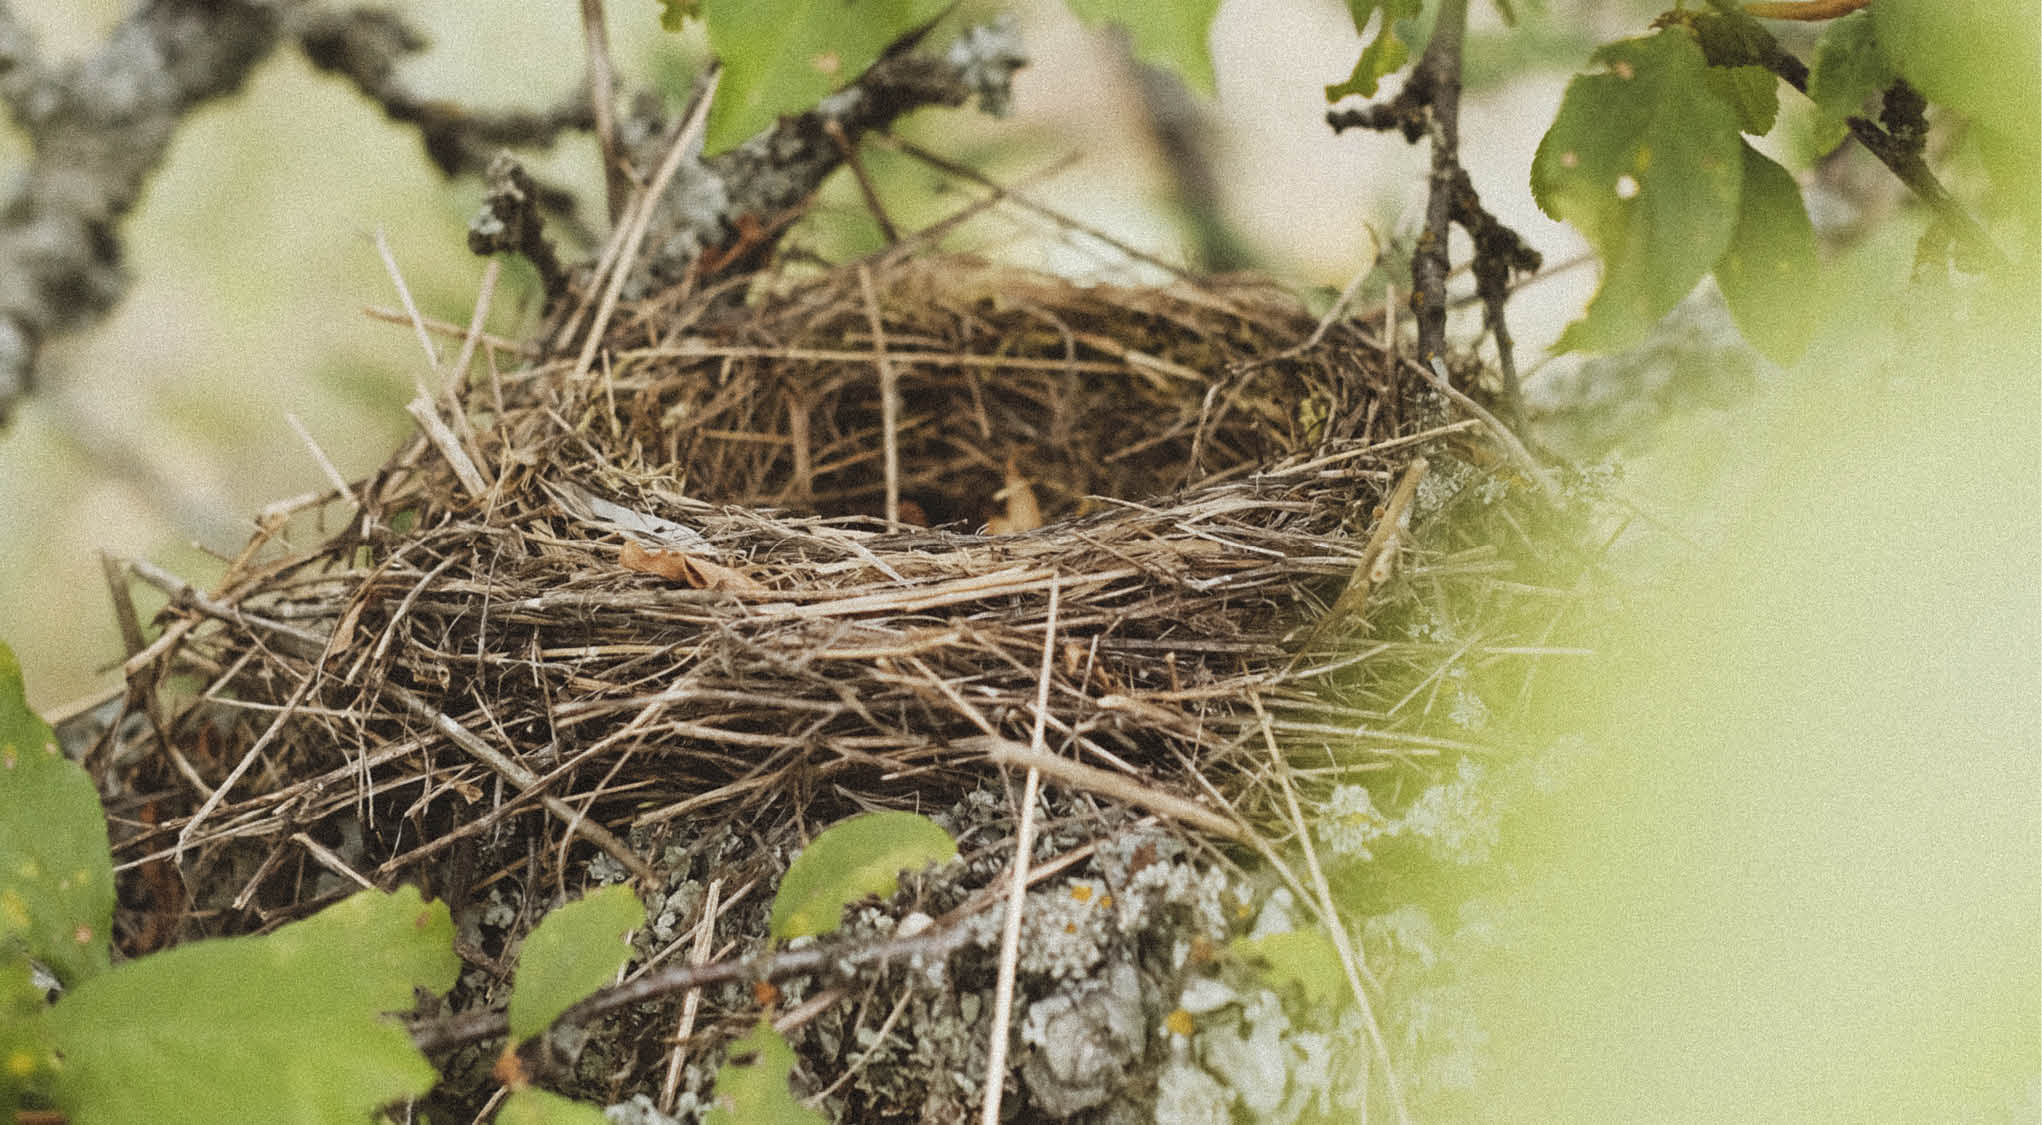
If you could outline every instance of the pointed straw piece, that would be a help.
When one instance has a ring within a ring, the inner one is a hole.
[[[573,371],[573,381],[578,382],[587,376],[625,283],[631,272],[657,205],[676,173],[683,159],[698,152],[706,129],[707,112],[720,82],[721,68],[711,71],[706,84],[677,133],[653,178],[630,211],[630,220],[616,258],[610,265],[610,272],[594,319],[589,327]]]
[[[1293,786],[1288,765],[1275,740],[1270,720],[1263,706],[1259,692],[1249,692],[1248,699],[1260,721],[1260,730],[1272,763],[1275,779],[1283,794],[1295,833],[1303,854],[1317,906],[1325,928],[1334,945],[1373,1048],[1382,1067],[1389,1099],[1399,1125],[1409,1125],[1410,1117],[1386,1041],[1376,1019],[1362,979],[1365,972],[1346,928],[1342,922],[1329,884],[1318,861],[1309,826],[1305,820]]]
[[[350,504],[358,507],[359,503],[345,478],[311,434],[300,418],[294,413],[286,412],[285,417],[287,423],[302,440],[316,463],[336,492]]]
[[[858,267],[858,275],[873,340],[874,356],[881,380],[882,431],[884,463],[884,511],[889,530],[900,530],[899,455],[898,437],[900,400],[896,370],[888,354],[881,315],[869,267],[861,262]]]
[[[1003,926],[981,1119],[983,1125],[999,1125],[1012,1016],[1021,916],[1025,901],[1035,830],[1035,813],[1041,778],[1040,770],[1031,765],[1026,776]],[[1039,672],[1030,750],[1046,757],[1045,734],[1060,602],[1060,584],[1053,575],[1050,586],[1042,661]],[[861,279],[870,298],[869,274],[861,270]]]

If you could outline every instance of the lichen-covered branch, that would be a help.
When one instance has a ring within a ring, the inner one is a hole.
[[[1013,73],[1027,62],[1018,34],[1003,20],[969,29],[940,56],[897,50],[880,57],[859,79],[806,112],[781,118],[776,125],[726,152],[684,164],[658,208],[644,257],[637,263],[629,290],[640,291],[681,280],[691,269],[706,274],[742,268],[757,261],[825,179],[844,162],[846,147],[868,132],[886,129],[904,113],[927,106],[958,106],[975,96],[984,111],[999,116],[1007,107]]]
[[[423,47],[423,40],[387,11],[326,11],[295,0],[149,0],[114,28],[98,49],[64,65],[49,64],[8,0],[0,0],[0,100],[31,145],[32,158],[0,205],[0,425],[35,383],[38,362],[49,340],[101,321],[127,290],[120,226],[163,159],[186,114],[201,104],[237,91],[249,73],[281,43],[295,39],[315,66],[346,77],[395,119],[418,127],[432,161],[448,175],[482,172],[499,147],[549,144],[563,129],[591,127],[592,113],[580,100],[548,111],[479,113],[412,94],[396,77],[396,60]],[[574,202],[565,192],[532,185],[540,206],[564,214]]]
[[[184,115],[199,104],[236,91],[250,70],[275,46],[286,3],[257,0],[151,0],[121,22],[96,51],[58,67],[47,63],[8,2],[0,0],[0,99],[33,148],[34,156],[0,205],[0,424],[16,402],[33,388],[37,360],[49,339],[103,318],[127,288],[119,227],[167,150]]]

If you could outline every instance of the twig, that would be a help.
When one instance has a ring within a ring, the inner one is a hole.
[[[900,529],[899,394],[897,372],[888,355],[882,318],[869,267],[861,262],[858,266],[858,275],[873,343],[873,355],[880,379],[881,392],[884,492],[884,515],[890,530]]]
[[[1032,764],[1027,768],[1001,938],[981,1120],[984,1125],[999,1125],[1011,1024],[1019,939],[1035,833],[1035,817],[1041,778],[1040,768]],[[1052,578],[1048,602],[1042,659],[1038,674],[1035,716],[1029,749],[1032,755],[1048,757],[1044,742],[1060,603],[1060,584]]]
[[[386,681],[383,689],[390,692],[414,714],[430,723],[456,745],[520,789],[529,789],[539,785],[539,779],[527,769],[497,750],[452,717],[432,707],[410,690],[397,683]],[[659,883],[658,875],[623,841],[600,825],[586,820],[579,810],[552,794],[541,794],[538,801],[554,816],[609,854],[648,887]]]
[[[1060,783],[1131,805],[1145,808],[1227,839],[1240,839],[1244,831],[1240,823],[1186,799],[1148,787],[1116,773],[1043,752],[1010,739],[996,736],[961,740],[960,744],[982,748],[988,760],[998,765],[1024,767],[1039,771]]]
[[[625,231],[616,260],[610,263],[610,272],[598,306],[573,370],[573,378],[577,383],[586,376],[643,241],[657,204],[676,174],[683,160],[698,153],[706,127],[707,112],[720,82],[721,70],[712,68],[690,111],[668,145],[667,151],[654,176],[627,211],[628,219],[620,228]]]
[[[527,259],[538,272],[546,304],[549,308],[569,291],[569,277],[552,242],[545,237],[535,182],[516,158],[506,151],[493,156],[485,174],[487,189],[484,204],[468,224],[467,243],[472,254],[489,257],[505,252],[517,253]]]
[[[847,973],[901,959],[941,960],[973,941],[974,931],[959,918],[940,928],[845,949],[838,947],[815,946],[705,964],[674,966],[645,975],[629,983],[598,992],[564,1012],[556,1022],[574,1024],[674,992],[740,980],[770,981],[835,972]],[[412,1042],[422,1051],[439,1051],[502,1035],[509,1029],[505,1011],[485,1010],[412,1027]]]
[[[674,1035],[674,1041],[663,1080],[658,1104],[662,1113],[672,1114],[676,1103],[687,1051],[687,1040],[691,1035],[701,999],[700,988],[687,990],[683,1000],[683,1007]],[[695,944],[688,963],[698,967],[707,964],[713,948],[713,938],[718,912],[718,902],[723,880],[717,878],[710,881],[704,896]]]
[[[1389,1050],[1363,984],[1361,961],[1337,907],[1328,882],[1317,859],[1310,828],[1303,815],[1289,776],[1288,764],[1278,746],[1258,692],[1251,692],[1247,697],[1260,721],[1262,738],[1301,849],[1324,926],[1340,957],[1342,968],[1372,1044],[1383,1069],[1386,1087],[1399,1125],[1409,1125],[1410,1117]]]
[[[600,147],[605,175],[607,214],[611,224],[617,221],[629,196],[630,182],[624,171],[622,155],[618,148],[614,118],[615,84],[602,0],[582,0],[580,5],[588,60],[588,95],[595,133]]]
[[[902,240],[899,231],[892,221],[878,195],[876,188],[855,147],[839,121],[833,119],[825,122],[825,132],[837,146],[884,240],[888,246],[896,245]]]
[[[998,182],[976,170],[943,157],[907,140],[889,136],[881,142],[952,176],[972,182],[994,193],[994,197],[1040,215],[1072,230],[1078,231],[1135,260],[1162,270],[1182,281],[1197,285],[1203,284],[1203,279],[1180,265],[1159,258]]]
[[[90,54],[62,66],[45,59],[10,3],[0,2],[0,98],[34,150],[0,209],[0,276],[9,280],[0,293],[0,423],[4,423],[17,400],[34,389],[38,358],[53,339],[103,320],[128,288],[120,226],[167,152],[185,115],[212,99],[232,94],[280,40],[276,5],[248,0],[161,0],[137,6]]]
[[[1980,263],[2002,272],[2010,267],[2003,251],[1944,187],[1922,157],[1926,123],[1921,118],[1922,98],[1902,79],[1887,91],[1880,124],[1858,114],[1845,119],[1851,135],[1903,183]],[[1743,12],[1698,12],[1662,17],[1662,21],[1677,18],[1691,22],[1708,62],[1713,66],[1763,66],[1805,96],[1809,91],[1810,72],[1806,64],[1780,46],[1771,33],[1757,23],[1749,9]]]
[[[1453,194],[1460,185],[1458,112],[1461,89],[1461,60],[1468,5],[1467,0],[1441,0],[1430,43],[1417,66],[1427,74],[1431,163],[1425,225],[1413,255],[1412,268],[1420,363],[1446,354],[1446,280],[1449,270],[1449,230],[1453,214]]]
[[[1446,376],[1443,362],[1435,356],[1427,367],[1407,359],[1407,365],[1414,369],[1442,394],[1479,420],[1488,428],[1526,475],[1536,483],[1551,501],[1560,499],[1559,487],[1512,430],[1474,399],[1451,385]]]

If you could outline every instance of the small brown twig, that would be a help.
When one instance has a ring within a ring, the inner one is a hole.
[[[854,144],[845,131],[840,121],[832,119],[825,122],[824,131],[837,146],[886,244],[890,246],[897,245],[901,239],[900,232],[892,221],[879,197],[874,184]]]
[[[587,72],[588,97],[595,133],[599,143],[605,175],[607,214],[613,224],[619,219],[632,187],[618,146],[614,116],[615,83],[602,0],[581,0],[580,7],[588,59]]]

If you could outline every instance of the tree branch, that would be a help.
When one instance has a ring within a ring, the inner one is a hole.
[[[1543,265],[1539,253],[1484,208],[1468,174],[1458,161],[1462,52],[1468,8],[1467,0],[1443,0],[1427,48],[1399,93],[1386,103],[1327,113],[1327,121],[1336,133],[1355,127],[1399,132],[1411,143],[1430,137],[1431,162],[1425,224],[1412,255],[1413,292],[1410,299],[1418,324],[1420,363],[1446,356],[1446,281],[1450,272],[1449,229],[1458,224],[1470,235],[1476,249],[1472,267],[1483,308],[1485,328],[1496,342],[1507,414],[1514,420],[1521,417],[1512,341],[1504,311],[1513,272],[1533,273]],[[1446,417],[1446,400],[1428,392],[1425,407],[1437,420]]]
[[[96,52],[57,68],[46,64],[7,0],[0,0],[0,98],[33,147],[31,164],[0,206],[0,424],[4,424],[15,402],[33,388],[36,362],[49,339],[103,319],[127,288],[118,228],[165,154],[184,114],[201,104],[233,92],[277,43],[284,0],[152,0],[121,22]]]
[[[1845,120],[1851,135],[1903,183],[1930,212],[1938,225],[1963,248],[1968,268],[2005,270],[2010,261],[1986,232],[1952,196],[1922,158],[1926,134],[1925,101],[1908,83],[1899,79],[1886,91],[1879,123],[1855,114]],[[1709,65],[1723,67],[1750,65],[1766,68],[1803,95],[1808,95],[1810,73],[1807,65],[1781,47],[1771,33],[1744,12],[1673,13],[1655,22],[1682,21],[1692,27]]]
[[[910,53],[896,45],[852,84],[803,113],[783,117],[772,127],[724,153],[685,164],[658,205],[646,251],[632,273],[632,287],[641,291],[679,282],[704,261],[703,273],[742,270],[758,262],[819,186],[843,162],[845,149],[866,132],[887,129],[900,115],[928,105],[956,106],[975,96],[984,112],[997,115],[1005,112],[1013,73],[1027,62],[1018,36],[1004,20],[970,28],[940,56]]]

